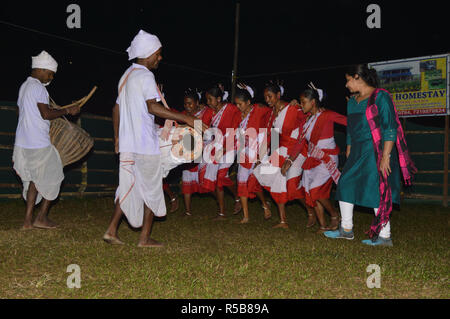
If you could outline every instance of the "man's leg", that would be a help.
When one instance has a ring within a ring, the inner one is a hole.
[[[143,226],[141,232],[141,234],[139,240],[138,247],[163,247],[163,244],[155,240],[150,238],[151,230],[152,230],[153,220],[154,215],[150,208],[148,208],[144,203],[144,215]]]
[[[117,200],[115,205],[115,209],[111,219],[110,225],[105,233],[103,238],[107,243],[114,244],[123,244],[123,243],[119,238],[117,235],[118,228],[120,223],[123,212],[122,211],[118,200]]]
[[[56,223],[55,223],[48,218],[49,209],[50,207],[51,201],[43,198],[42,200],[41,209],[35,220],[33,224],[34,227],[39,228],[48,229],[52,229],[57,227]]]
[[[26,212],[24,224],[22,228],[24,230],[32,229],[33,227],[32,223],[33,213],[34,208],[37,196],[37,190],[34,183],[30,182],[27,193],[26,200]]]

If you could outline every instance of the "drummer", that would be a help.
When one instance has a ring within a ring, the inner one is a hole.
[[[154,120],[156,116],[185,123],[194,128],[196,117],[168,110],[157,101],[161,100],[152,70],[157,68],[162,59],[161,50],[161,44],[157,36],[140,30],[127,50],[129,59],[134,62],[125,72],[120,80],[117,100],[113,110],[113,123],[116,148],[120,154],[119,185],[116,192],[115,207],[111,222],[103,238],[109,244],[123,244],[117,234],[119,223],[124,212],[131,226],[136,228],[143,227],[137,247],[160,247],[164,245],[150,237],[154,216],[162,217],[166,215],[166,209],[163,192],[161,158],[157,128]],[[208,126],[204,125],[201,129],[206,130]]]
[[[26,230],[34,228],[51,229],[58,226],[48,218],[50,203],[57,198],[62,180],[64,179],[63,168],[59,153],[50,141],[50,121],[64,115],[77,115],[81,109],[77,106],[59,110],[49,108],[49,95],[46,88],[54,78],[58,65],[54,58],[44,50],[38,55],[32,58],[32,73],[20,87],[18,101],[19,115],[15,138],[13,154],[13,165],[14,169],[21,179],[23,184],[23,196],[26,201],[25,221],[22,230]],[[41,209],[33,222],[33,215],[34,206],[42,200]]]

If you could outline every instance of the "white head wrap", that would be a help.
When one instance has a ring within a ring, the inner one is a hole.
[[[142,30],[141,29],[137,35],[134,38],[131,43],[130,47],[126,51],[128,52],[129,60],[137,58],[143,58],[141,59],[147,58],[157,51],[157,50],[163,46],[157,36],[153,35]]]
[[[316,88],[314,84],[311,82],[310,81],[309,87],[312,89],[316,90],[318,94],[319,98],[319,101],[322,102],[324,95],[324,93],[322,89],[320,89]]]
[[[56,73],[58,64],[54,58],[49,54],[45,51],[42,51],[39,55],[32,57],[32,69],[38,68],[41,69],[46,69],[52,71]]]

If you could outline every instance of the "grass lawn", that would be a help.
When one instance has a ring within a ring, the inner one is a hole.
[[[305,228],[307,220],[305,210],[297,203],[287,206],[287,212],[290,230],[272,229],[272,225],[278,222],[276,207],[272,205],[273,216],[271,221],[263,221],[263,211],[258,201],[251,202],[251,223],[246,225],[237,224],[241,216],[232,216],[225,221],[211,221],[217,211],[213,198],[193,196],[193,217],[183,217],[183,203],[178,212],[168,215],[166,221],[154,223],[153,237],[165,243],[167,247],[160,249],[136,248],[139,232],[131,230],[123,221],[118,234],[128,245],[119,247],[103,243],[102,236],[107,227],[113,207],[112,198],[62,199],[52,208],[50,217],[61,226],[56,230],[42,230],[20,231],[24,215],[24,201],[0,202],[0,298],[239,298],[449,298],[449,225],[450,209],[435,205],[405,204],[392,216],[392,226],[394,247],[369,247],[361,244],[373,216],[366,212],[355,212],[355,241],[328,239]],[[366,269],[371,263],[381,266],[381,289],[368,289],[365,283],[369,274]],[[81,289],[67,289],[67,267],[72,263],[81,267]],[[232,209],[232,199],[226,197],[228,208]]]

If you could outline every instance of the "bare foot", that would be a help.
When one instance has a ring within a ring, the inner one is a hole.
[[[178,197],[173,197],[175,198],[171,199],[171,207],[169,212],[172,213],[176,212],[178,210],[179,206],[179,202]]]
[[[30,223],[25,223],[21,228],[20,230],[24,231],[34,229],[33,225]]]
[[[288,224],[284,222],[283,224],[283,222],[278,224],[272,227],[274,228],[278,228],[287,229],[289,228]]]
[[[238,201],[235,201],[235,206],[234,208],[233,215],[237,215],[242,209],[242,205],[240,200],[236,200]]]
[[[124,245],[124,242],[121,241],[118,236],[112,236],[107,233],[105,233],[103,237],[103,240],[109,244],[114,245]]]
[[[337,230],[339,227],[340,220],[339,216],[334,216],[336,217],[331,217],[331,223],[329,227],[329,230]]]
[[[141,248],[150,247],[159,248],[164,246],[163,244],[157,241],[150,238],[143,242],[139,242],[137,246]]]
[[[53,229],[57,228],[57,224],[47,218],[43,219],[38,219],[38,218],[34,221],[33,225],[34,227],[44,229]]]
[[[327,227],[321,227],[317,230],[316,234],[322,234],[326,231],[331,230]]]
[[[316,223],[316,216],[312,214],[308,214],[308,222],[306,226],[306,228],[310,228],[314,226]]]
[[[266,206],[265,208],[263,205],[264,213],[264,219],[267,220],[271,218],[272,214],[270,208],[271,207]]]
[[[220,214],[216,216],[213,220],[215,221],[219,221],[226,220],[226,216],[224,215],[220,215]]]
[[[245,224],[249,223],[249,218],[244,218],[238,223],[241,224]]]

